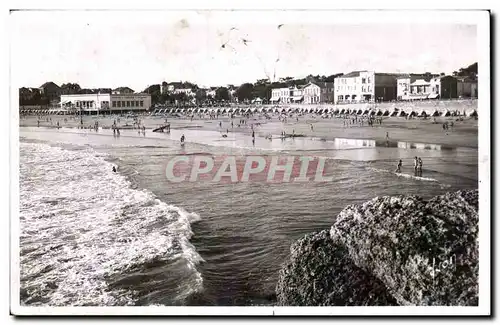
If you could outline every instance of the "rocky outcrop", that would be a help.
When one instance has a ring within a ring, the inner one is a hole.
[[[307,235],[292,245],[290,259],[280,271],[279,281],[277,285],[277,293],[278,304],[292,306],[321,306],[344,305],[348,306],[377,305],[396,305],[396,301],[388,294],[384,285],[378,280],[358,267],[349,259],[347,250],[343,247],[336,245],[330,237],[328,230]]]
[[[330,230],[308,235],[292,245],[290,258],[281,269],[277,286],[277,298],[280,305],[413,305],[478,305],[478,190],[443,194],[426,201],[419,197],[413,196],[379,197],[359,205],[348,206],[338,215],[334,224]]]

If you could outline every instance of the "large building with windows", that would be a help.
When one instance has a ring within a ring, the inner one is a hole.
[[[62,109],[88,112],[109,113],[123,111],[135,111],[148,110],[151,106],[151,95],[140,93],[135,93],[131,94],[85,94],[61,95],[61,100],[60,104]]]
[[[397,74],[382,73],[378,73],[371,71],[354,71],[336,78],[335,79],[335,103],[367,102],[396,100],[397,96]]]

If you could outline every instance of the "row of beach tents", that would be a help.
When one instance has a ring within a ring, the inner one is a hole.
[[[149,114],[153,115],[174,114],[211,114],[215,115],[236,114],[234,115],[261,113],[294,114],[343,115],[380,116],[403,117],[407,116],[414,117],[460,116],[477,116],[477,110],[473,108],[465,110],[451,110],[442,108],[438,109],[391,108],[392,109],[364,108],[350,108],[328,107],[277,107],[279,106],[270,107],[262,106],[258,107],[255,106],[251,107],[240,107],[196,108],[157,108]],[[53,115],[63,115],[68,114],[68,111],[62,110],[21,110],[20,114]]]
[[[317,114],[319,115],[328,114],[376,116],[396,116],[400,117],[409,116],[427,117],[436,116],[477,116],[477,110],[473,109],[458,111],[460,110],[436,109],[432,110],[428,109],[417,110],[400,108],[386,109],[367,108],[363,109],[354,108],[354,109],[345,108],[319,107],[312,108],[300,107],[254,107],[226,108],[223,107],[219,108],[170,108],[156,109],[151,115],[172,114],[214,114],[218,115],[233,114],[274,113],[283,114]]]

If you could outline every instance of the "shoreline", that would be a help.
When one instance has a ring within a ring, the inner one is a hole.
[[[298,123],[296,119],[290,118],[285,122],[279,121],[276,115],[269,120],[262,116],[253,116],[247,119],[237,117],[233,119],[233,127],[231,127],[231,117],[223,116],[217,119],[197,118],[192,121],[188,118],[168,117],[167,120],[173,130],[188,130],[238,133],[251,135],[251,124],[257,125],[254,127],[256,136],[265,137],[269,135],[279,136],[283,130],[289,135],[294,133],[302,138],[315,138],[321,141],[333,141],[339,139],[371,140],[384,144],[387,140],[391,143],[404,142],[418,144],[428,144],[451,147],[460,147],[474,149],[478,149],[478,121],[471,117],[467,117],[460,121],[455,117],[438,117],[435,124],[432,119],[413,119],[409,120],[399,117],[384,117],[381,125],[377,124],[373,126],[354,124],[343,125],[345,119],[339,118],[322,118],[312,115],[300,116]],[[56,128],[59,121],[61,127],[79,129],[79,116],[65,116],[51,116],[53,122],[42,120],[39,127]],[[100,128],[109,129],[117,117],[85,116],[83,120],[86,127],[92,126],[98,120]],[[147,116],[141,119],[141,123],[149,131],[165,123],[165,118],[151,117]],[[37,116],[28,116],[19,120],[19,127],[37,127]],[[133,120],[121,117],[119,125],[121,129],[134,129]],[[443,131],[442,124],[446,122],[453,122],[454,126],[450,130]],[[246,124],[238,127],[236,123],[240,120],[246,120]],[[389,139],[385,138],[389,132]],[[222,122],[222,128],[218,126]]]

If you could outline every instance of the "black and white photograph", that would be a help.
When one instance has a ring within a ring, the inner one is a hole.
[[[9,16],[11,155],[10,205],[10,308],[12,315],[339,315],[491,315],[490,123],[490,12],[486,10],[379,10],[121,10],[113,8],[105,10],[11,10]]]

